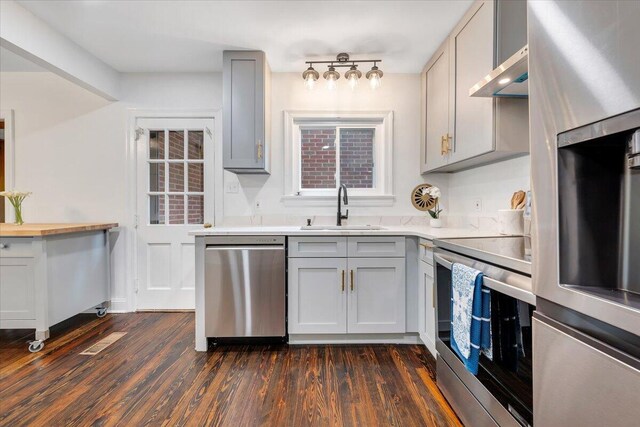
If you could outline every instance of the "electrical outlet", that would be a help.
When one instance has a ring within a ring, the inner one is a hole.
[[[254,211],[256,212],[260,212],[261,210],[261,201],[259,200],[255,200],[254,205]]]
[[[226,193],[238,193],[239,191],[239,182],[235,181],[230,182],[226,183],[225,189]]]
[[[482,210],[482,199],[478,198],[477,198],[473,200],[473,208],[475,212],[481,212]]]

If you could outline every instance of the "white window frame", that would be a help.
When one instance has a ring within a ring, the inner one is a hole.
[[[374,188],[366,189],[349,189],[349,205],[354,206],[392,206],[395,200],[393,193],[393,111],[377,112],[340,112],[284,111],[284,146],[285,150],[284,157],[285,186],[282,200],[285,206],[331,206],[335,203],[336,189],[301,189],[301,161],[300,157],[301,145],[300,128],[307,126],[319,127],[326,126],[336,128],[336,139],[339,139],[339,128],[375,128],[375,157]],[[336,150],[337,174],[336,182],[339,182],[339,149]]]

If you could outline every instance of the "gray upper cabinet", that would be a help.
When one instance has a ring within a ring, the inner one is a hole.
[[[528,126],[528,100],[512,98],[478,98],[469,96],[469,89],[494,69],[499,63],[501,51],[509,34],[498,34],[507,31],[514,31],[514,26],[499,24],[516,18],[524,12],[526,21],[526,8],[515,7],[503,10],[501,4],[510,2],[481,0],[474,3],[443,44],[433,56],[423,71],[423,120],[421,172],[451,172],[528,153],[529,149]],[[526,41],[526,25],[518,30],[525,32]],[[448,71],[448,79],[444,77],[445,67]]]
[[[269,68],[264,52],[258,51],[223,51],[223,161],[224,169],[237,173],[260,174],[268,174],[270,159],[270,81],[271,77]]]
[[[450,69],[449,44],[447,39],[439,48],[424,68],[421,76],[422,80],[422,141],[438,141],[443,142],[452,132],[450,128],[452,124],[449,120],[453,87],[450,83]],[[436,169],[446,165],[449,159],[448,153],[442,151],[444,146],[433,143],[429,144],[422,143],[421,148],[421,172]]]

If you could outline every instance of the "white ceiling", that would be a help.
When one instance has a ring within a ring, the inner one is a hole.
[[[473,0],[439,1],[435,0],[415,1],[190,1],[43,0],[20,0],[20,4],[60,32],[115,69],[121,72],[185,72],[220,71],[222,67],[222,49],[257,49],[265,51],[273,72],[303,71],[305,59],[333,59],[338,52],[345,51],[351,54],[353,59],[375,57],[383,60],[379,67],[386,72],[418,72],[470,5]]]

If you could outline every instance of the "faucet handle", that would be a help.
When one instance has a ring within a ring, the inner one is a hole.
[[[312,220],[309,218],[307,218],[307,226],[311,226]]]
[[[344,219],[348,219],[349,213],[349,209],[347,209],[346,212],[346,214],[341,217]]]

